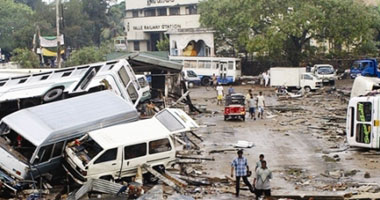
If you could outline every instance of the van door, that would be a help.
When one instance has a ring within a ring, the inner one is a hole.
[[[354,127],[350,127],[353,129],[353,132],[355,139],[356,146],[369,148],[374,147],[374,143],[377,141],[374,141],[374,131],[372,127],[373,121],[374,121],[374,117],[372,112],[373,106],[374,106],[373,101],[359,101],[356,105],[355,111],[356,109]]]
[[[223,61],[222,60],[219,64],[220,82],[219,80],[219,82],[223,83],[221,84],[226,84],[227,82],[227,62]]]
[[[109,180],[111,175],[114,178],[118,178],[117,176],[121,166],[121,148],[113,148],[104,151],[96,159],[92,164],[88,166],[88,176],[94,176],[97,178],[101,178]]]
[[[124,147],[123,150],[123,164],[121,172],[120,177],[126,177],[134,175],[136,175],[137,170],[136,166],[146,163],[147,159],[147,144],[145,143],[138,143],[140,144],[129,145]]]
[[[301,88],[310,87],[310,89],[316,89],[315,86],[315,82],[312,75],[308,74],[301,74],[300,86]]]

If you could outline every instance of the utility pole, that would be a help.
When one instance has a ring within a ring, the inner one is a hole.
[[[57,35],[57,67],[60,68],[61,68],[61,63],[60,46],[60,28],[59,30],[60,22],[60,17],[59,12],[60,0],[56,0],[56,19]]]

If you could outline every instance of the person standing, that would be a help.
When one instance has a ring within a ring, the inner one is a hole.
[[[262,93],[260,90],[259,95],[257,98],[258,112],[258,118],[264,119],[263,118],[264,112],[265,102],[265,98]]]
[[[247,175],[249,171],[249,167],[248,164],[247,159],[243,157],[243,152],[242,150],[238,150],[237,155],[238,153],[238,157],[233,160],[231,164],[231,177],[233,177],[233,173],[235,170],[236,184],[236,197],[240,196],[239,195],[240,185],[240,179],[242,178],[244,182],[249,188],[249,190],[253,193],[255,192],[252,185],[249,182],[247,178]]]
[[[256,199],[258,200],[260,196],[264,194],[266,198],[271,196],[270,178],[271,180],[272,178],[272,172],[267,167],[266,161],[264,160],[262,161],[261,162],[261,167],[257,169],[253,184],[256,190]]]
[[[261,168],[261,163],[264,159],[264,154],[260,154],[259,157],[259,161],[256,162],[255,172],[256,170],[257,172],[257,169]]]
[[[235,92],[233,87],[232,86],[231,84],[228,90],[228,95],[234,94]]]
[[[222,105],[222,102],[224,94],[224,90],[222,85],[218,84],[217,88],[216,86],[217,96],[217,105]]]
[[[264,83],[264,87],[268,87],[269,83],[269,74],[266,72],[264,72],[263,75]]]
[[[217,78],[215,74],[215,72],[212,76],[212,83],[211,83],[214,88],[218,87],[217,86]]]
[[[256,100],[252,94],[248,102],[249,107],[249,111],[251,119],[254,118],[252,119],[256,120],[255,110],[256,104]]]

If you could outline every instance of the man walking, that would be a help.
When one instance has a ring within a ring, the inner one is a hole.
[[[259,95],[257,98],[258,110],[258,118],[259,118],[263,119],[264,111],[265,103],[265,99],[261,91],[260,90]]]
[[[234,88],[232,86],[231,84],[228,90],[228,95],[231,95],[235,93]]]
[[[249,100],[248,99],[249,111],[251,119],[254,118],[252,119],[256,120],[255,110],[256,100],[252,94]]]
[[[244,182],[249,188],[249,189],[253,194],[254,192],[254,190],[252,186],[249,182],[247,178],[247,172],[249,172],[249,167],[247,161],[248,160],[241,155],[243,155],[243,151],[242,150],[238,150],[237,155],[238,153],[238,157],[234,159],[232,163],[231,164],[231,177],[233,177],[233,173],[235,170],[236,182],[236,197],[240,196],[239,195],[240,185],[240,178],[242,178]]]
[[[260,154],[259,157],[259,161],[256,162],[256,163],[255,171],[257,171],[257,169],[261,168],[262,164],[261,166],[261,163],[264,159],[264,154]]]
[[[256,171],[256,176],[255,176],[253,184],[256,189],[256,199],[258,200],[260,196],[264,194],[266,198],[271,196],[270,178],[271,180],[272,178],[272,172],[267,168],[265,159],[261,163],[262,166]]]
[[[222,105],[222,100],[224,95],[224,91],[223,86],[222,87],[219,83],[217,87],[216,86],[217,96],[217,105]]]

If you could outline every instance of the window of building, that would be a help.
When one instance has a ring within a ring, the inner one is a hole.
[[[142,144],[138,144],[124,147],[124,159],[126,160],[135,158],[143,156],[145,156],[147,151],[146,143],[140,143]]]
[[[190,5],[192,6],[187,6],[186,9],[186,14],[189,15],[197,14],[197,6],[195,5]]]
[[[132,16],[135,17],[139,17],[138,12],[138,10],[133,10],[132,12]]]
[[[106,162],[114,160],[116,160],[117,156],[117,148],[113,148],[113,149],[108,150],[101,155],[94,163],[95,164],[99,163]]]
[[[149,154],[153,154],[158,153],[169,151],[171,150],[171,146],[169,141],[166,137],[165,139],[162,139],[149,142]]]
[[[173,8],[169,8],[169,14],[172,15],[180,15],[180,8],[178,7],[171,7]]]
[[[160,16],[166,16],[167,14],[167,8],[158,8],[157,11],[157,15]]]
[[[135,41],[133,42],[134,46],[134,51],[140,51],[140,46],[139,41]]]
[[[147,9],[145,10],[144,11],[144,15],[145,17],[156,16],[156,10],[154,9]]]

